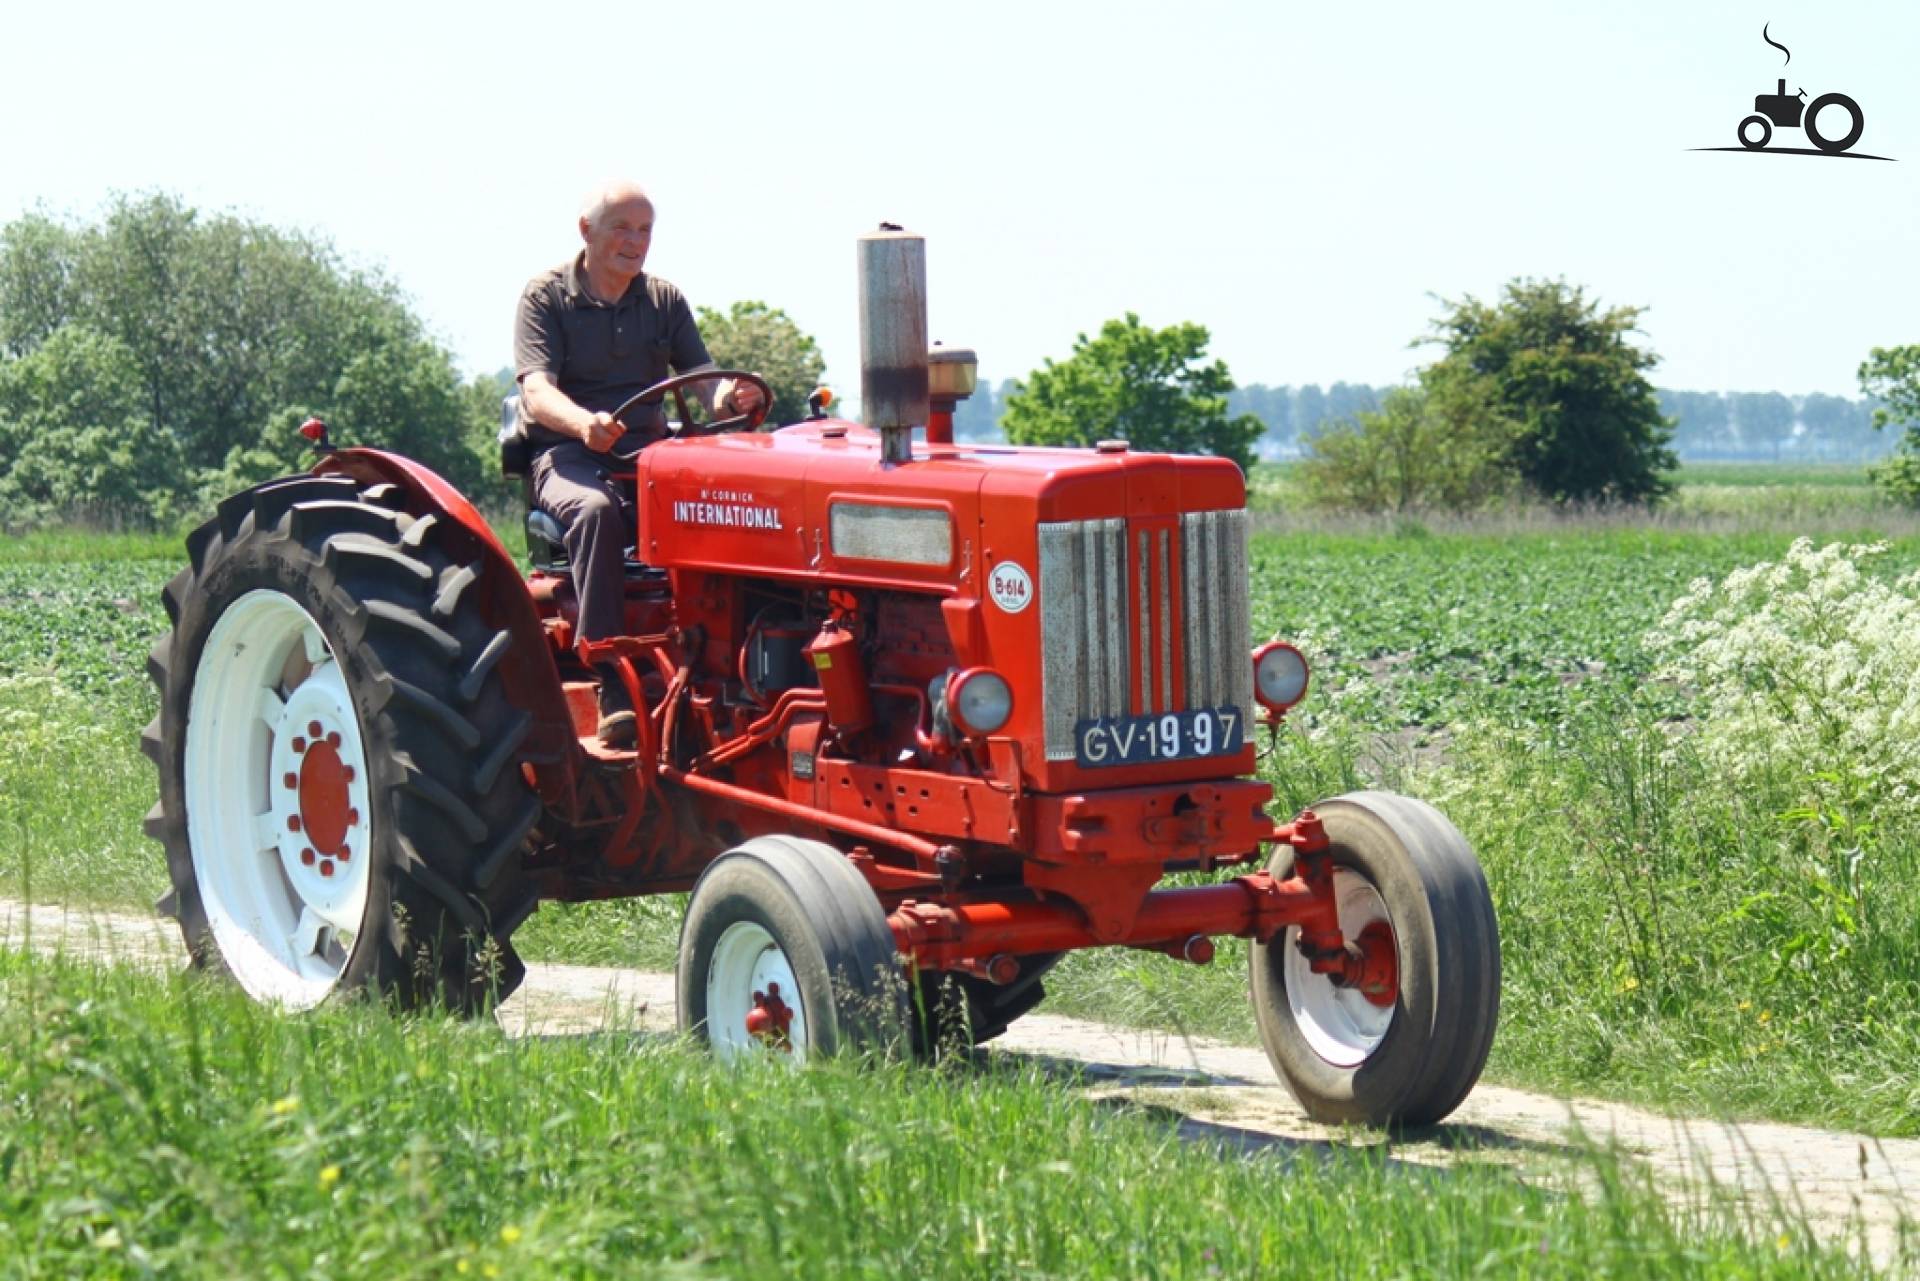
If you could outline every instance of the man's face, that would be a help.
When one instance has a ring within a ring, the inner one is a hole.
[[[587,245],[589,261],[596,266],[627,276],[636,276],[642,271],[650,245],[655,216],[651,203],[642,196],[606,205],[596,222],[581,221],[581,233]]]

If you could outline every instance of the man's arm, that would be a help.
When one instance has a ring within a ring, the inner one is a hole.
[[[514,339],[516,375],[520,385],[523,409],[531,420],[555,432],[578,439],[597,452],[606,452],[621,435],[621,428],[610,414],[588,411],[562,392],[556,383],[564,352],[564,334],[547,291],[536,283],[523,292],[516,314]]]
[[[677,375],[714,367],[714,363],[699,333],[696,320],[684,296],[676,290],[669,309],[668,322],[671,366]],[[716,419],[750,411],[759,401],[758,389],[749,384],[738,384],[734,379],[718,379],[699,384],[699,394],[709,414]]]
[[[596,452],[606,452],[622,435],[621,425],[608,413],[590,411],[579,405],[558,388],[546,372],[537,370],[521,376],[522,406],[530,419],[551,430],[580,440]]]

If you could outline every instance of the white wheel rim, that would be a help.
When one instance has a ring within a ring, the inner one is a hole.
[[[1392,1022],[1395,1006],[1378,1006],[1357,988],[1336,986],[1328,976],[1315,973],[1297,946],[1298,927],[1288,928],[1283,943],[1283,982],[1291,1018],[1315,1053],[1335,1067],[1352,1068],[1364,1063],[1383,1041]],[[1351,945],[1369,924],[1381,920],[1391,925],[1383,899],[1365,878],[1348,868],[1336,867],[1333,873],[1334,891],[1342,937]]]
[[[718,1058],[730,1062],[744,1056],[775,1053],[796,1063],[804,1062],[808,1048],[806,1016],[792,967],[784,951],[765,928],[752,921],[737,921],[725,928],[714,948],[707,975],[706,1034]],[[777,994],[791,1014],[785,1040],[791,1054],[782,1053],[748,1031],[748,1015],[754,1010],[756,995]]]
[[[362,735],[339,664],[311,614],[278,591],[259,589],[243,594],[220,615],[203,649],[192,682],[183,766],[188,839],[200,898],[219,953],[244,990],[256,999],[295,1008],[313,1007],[337,986],[362,925],[370,879],[370,814],[368,773]]]

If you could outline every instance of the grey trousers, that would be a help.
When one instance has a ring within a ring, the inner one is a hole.
[[[531,474],[535,504],[561,523],[579,605],[578,640],[601,640],[623,633],[624,557],[635,536],[619,498],[623,487],[632,486],[632,455],[620,458],[591,451],[581,442],[570,441],[547,448],[534,461]],[[616,468],[627,475],[617,482],[612,476]]]

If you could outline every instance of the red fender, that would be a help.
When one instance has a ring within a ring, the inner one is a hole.
[[[517,565],[479,511],[449,482],[419,462],[391,452],[367,448],[338,448],[326,454],[312,469],[315,475],[343,475],[368,485],[389,482],[406,492],[405,510],[416,517],[432,513],[451,523],[469,545],[455,548],[463,556],[477,556],[482,568],[479,585],[482,619],[508,632],[511,644],[497,666],[510,701],[533,717],[525,749],[527,760],[534,766],[536,787],[545,803],[565,810],[576,794],[577,773],[583,764],[551,648]]]

